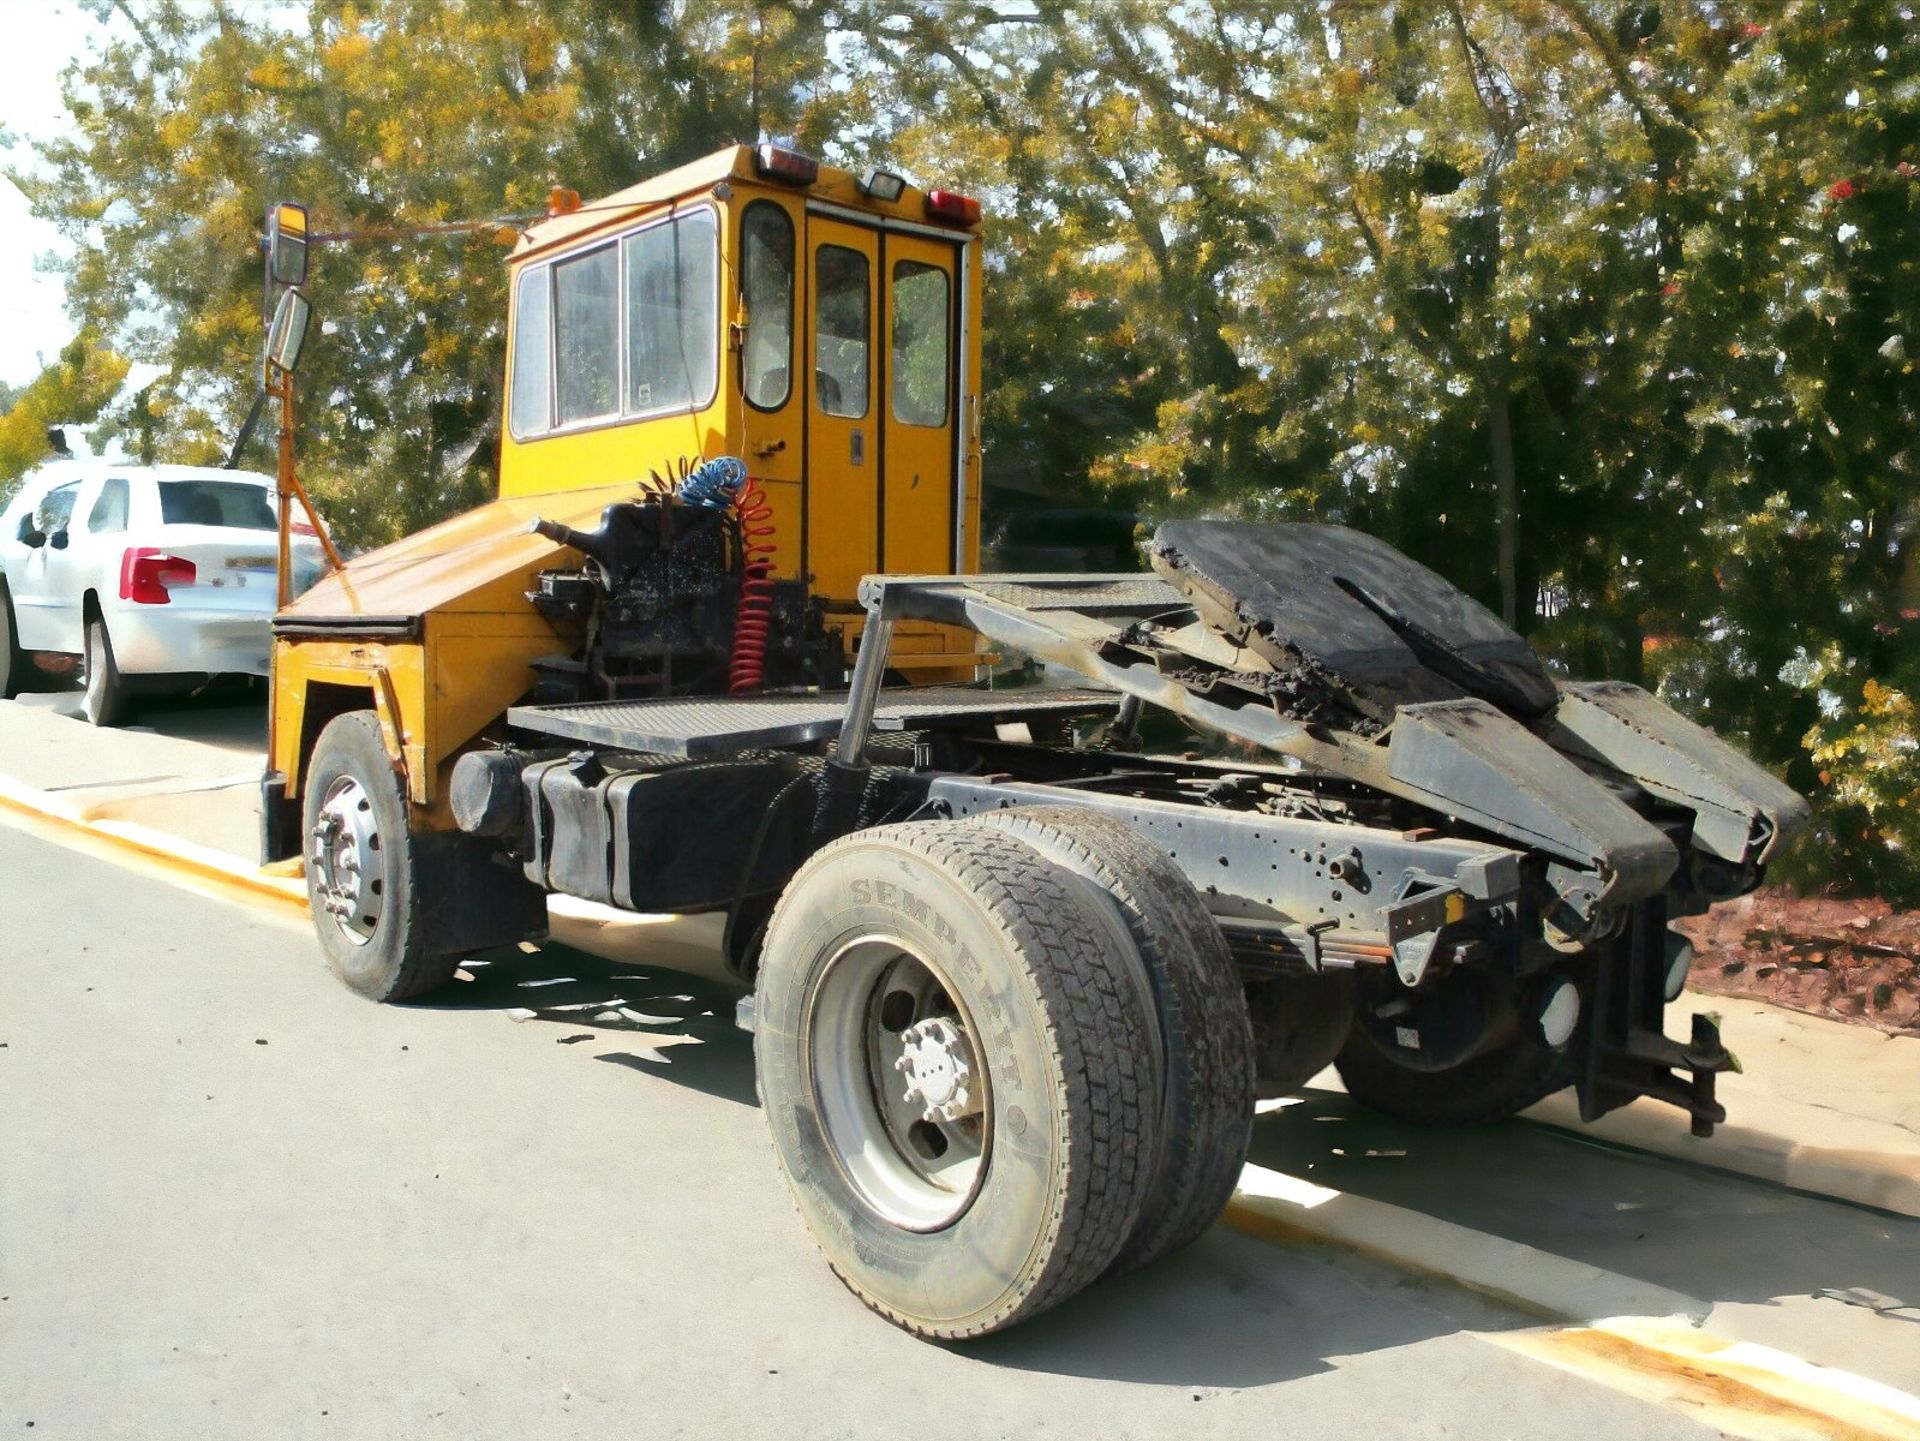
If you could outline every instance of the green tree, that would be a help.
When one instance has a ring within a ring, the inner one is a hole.
[[[129,368],[127,361],[102,345],[96,336],[83,333],[62,350],[58,358],[26,385],[16,390],[0,385],[0,463],[0,505],[10,498],[21,477],[50,456],[48,428],[61,425],[84,425],[96,419],[118,392]]]
[[[162,459],[209,462],[223,453],[256,389],[263,315],[257,240],[266,203],[287,197],[309,203],[320,234],[358,233],[363,239],[317,245],[309,290],[323,325],[302,364],[301,464],[344,542],[367,545],[413,529],[480,500],[490,490],[505,337],[504,253],[499,228],[433,230],[475,217],[540,215],[553,184],[601,194],[766,127],[819,146],[839,127],[840,95],[814,82],[824,62],[825,10],[738,5],[406,0],[312,0],[300,25],[283,26],[281,11],[114,0],[127,33],[66,74],[73,133],[40,146],[41,164],[14,177],[72,243],[68,301],[77,318],[162,375],[109,419],[118,430],[139,430]]]

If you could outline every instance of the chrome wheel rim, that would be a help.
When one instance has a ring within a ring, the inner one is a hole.
[[[925,1232],[949,1226],[967,1210],[984,1179],[992,1143],[990,1079],[974,1026],[949,983],[934,966],[895,937],[867,936],[848,943],[827,962],[815,985],[804,1024],[806,1065],[829,1149],[848,1184],[873,1212],[899,1228]]]
[[[332,919],[346,939],[364,946],[376,933],[384,908],[380,836],[369,795],[354,776],[340,776],[327,788],[309,834],[308,859],[311,886],[318,911]]]

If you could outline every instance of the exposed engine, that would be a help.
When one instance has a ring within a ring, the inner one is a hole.
[[[588,532],[544,519],[534,522],[534,531],[581,553],[581,567],[543,571],[528,599],[563,634],[581,637],[575,653],[539,662],[542,700],[598,700],[677,695],[715,695],[838,681],[838,668],[821,617],[807,602],[801,583],[773,581],[765,503],[739,461],[724,457],[684,469],[676,486],[657,480],[654,490],[604,508],[597,528]]]

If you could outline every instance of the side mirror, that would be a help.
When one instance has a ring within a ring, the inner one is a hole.
[[[266,222],[267,275],[272,284],[295,287],[304,285],[307,277],[308,257],[308,216],[305,207],[297,204],[281,202],[268,206]]]
[[[48,540],[48,544],[55,550],[64,550],[68,548],[69,542],[69,531],[64,527],[51,535]]]
[[[290,374],[296,369],[311,319],[312,306],[296,288],[283,291],[276,306],[267,337],[265,359],[268,372],[275,370]]]
[[[46,534],[28,524],[23,527],[19,534],[20,541],[30,548],[37,549],[46,545],[48,540]]]

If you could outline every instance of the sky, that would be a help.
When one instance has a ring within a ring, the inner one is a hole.
[[[0,0],[0,24],[4,24],[8,41],[0,47],[0,124],[15,142],[0,161],[7,169],[30,166],[34,158],[25,140],[62,133],[69,121],[61,102],[59,76],[69,60],[85,54],[91,41],[103,28],[71,0]],[[0,177],[0,381],[17,385],[29,381],[71,338],[64,309],[64,286],[60,277],[36,272],[36,263],[44,254],[64,248],[52,225],[31,218],[26,199],[10,181]]]

